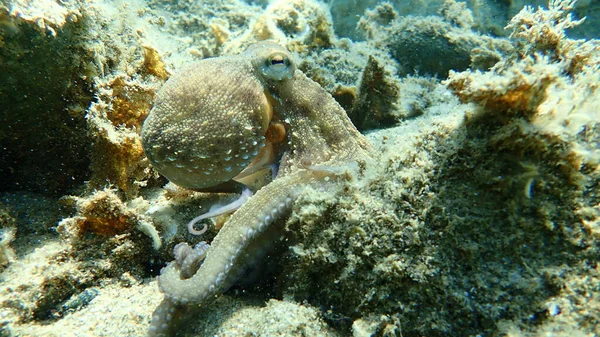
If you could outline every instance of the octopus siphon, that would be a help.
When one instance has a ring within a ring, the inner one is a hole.
[[[246,196],[209,245],[202,242],[193,248],[182,242],[174,248],[175,260],[162,269],[158,281],[165,298],[154,312],[147,336],[171,336],[175,322],[188,306],[205,307],[237,281],[244,270],[261,258],[267,248],[283,234],[283,221],[304,187],[334,180],[348,167],[363,164],[373,155],[370,143],[356,129],[345,112],[332,96],[298,69],[290,53],[284,48],[272,42],[258,42],[239,55],[210,58],[191,64],[170,78],[159,91],[154,106],[142,127],[142,144],[150,163],[163,175],[178,186],[199,191],[238,192]],[[253,186],[254,195],[246,193],[256,174],[264,174],[265,170],[272,172],[272,178],[260,186]],[[188,227],[192,233],[195,229],[192,222]]]

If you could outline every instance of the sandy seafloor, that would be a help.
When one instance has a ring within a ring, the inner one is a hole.
[[[598,336],[600,332],[600,43],[600,4],[597,0],[563,1],[383,1],[370,0],[214,1],[2,0],[0,12],[0,336],[145,336],[152,312],[162,298],[155,277],[171,258],[173,244],[200,240],[186,233],[185,224],[203,209],[232,197],[173,190],[151,167],[141,149],[139,130],[162,83],[186,63],[208,57],[239,53],[255,41],[270,39],[292,50],[299,68],[334,96],[378,152],[361,175],[348,180],[304,189],[285,224],[287,235],[279,252],[269,257],[252,283],[236,286],[190,320],[177,334],[183,336]],[[213,225],[205,239],[210,240],[217,231]]]

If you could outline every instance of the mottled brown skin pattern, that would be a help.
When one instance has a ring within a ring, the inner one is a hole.
[[[211,187],[230,180],[248,166],[265,144],[264,137],[270,118],[270,107],[262,90],[262,86],[255,76],[244,76],[252,71],[251,65],[238,56],[231,56],[206,60],[189,65],[176,74],[161,88],[151,112],[144,122],[142,133],[142,143],[147,156],[154,167],[178,186],[195,189]]]
[[[335,176],[348,164],[367,161],[371,154],[371,146],[352,124],[345,112],[329,93],[296,69],[290,54],[283,48],[267,41],[253,45],[240,55],[206,60],[202,68],[217,66],[234,74],[223,79],[236,78],[238,82],[219,84],[217,88],[226,88],[228,92],[217,97],[228,97],[242,102],[250,97],[256,106],[245,106],[245,111],[263,113],[272,109],[274,117],[285,124],[287,139],[279,149],[283,152],[277,177],[261,189],[233,214],[214,239],[204,261],[197,271],[182,273],[181,267],[174,262],[165,267],[159,277],[159,287],[166,297],[154,313],[148,336],[170,336],[174,329],[174,322],[187,305],[205,307],[234,283],[245,268],[256,262],[282,233],[281,221],[276,221],[286,215],[303,187],[312,184],[320,184],[325,177]],[[156,144],[154,140],[145,139],[145,147],[169,148],[164,157],[168,156],[170,151],[181,151],[169,143]],[[186,76],[177,76],[173,80],[182,82],[169,86],[186,86]],[[187,137],[185,133],[197,133],[199,130],[176,130],[177,137]],[[227,129],[223,134],[237,134],[239,125]],[[248,116],[245,121],[262,121],[262,117]],[[163,129],[160,139],[165,140],[172,139]],[[207,78],[203,81],[221,81],[223,78]],[[229,96],[232,90],[245,98]],[[245,83],[242,90],[233,89],[240,83]],[[193,274],[191,278],[183,279],[181,274]],[[209,111],[214,108],[215,102],[211,101]],[[263,93],[264,97],[256,96],[257,91]],[[203,110],[199,104],[193,108]],[[168,124],[159,126],[168,129]],[[175,95],[168,99],[178,99]],[[218,163],[220,158],[212,158]],[[202,75],[192,74],[196,78]]]

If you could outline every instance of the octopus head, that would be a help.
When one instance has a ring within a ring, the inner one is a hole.
[[[280,81],[292,79],[293,76],[296,69],[296,66],[289,52],[284,48],[272,42],[264,41],[252,45],[244,52],[252,61],[253,66],[258,73],[260,77],[267,81]]]
[[[154,106],[143,125],[141,136],[144,150],[151,164],[163,175],[176,185],[197,190],[204,190],[236,181],[254,166],[267,166],[273,157],[272,135],[274,130],[280,133],[281,125],[274,122],[273,111],[265,86],[265,82],[284,81],[292,78],[296,68],[287,50],[273,43],[260,43],[252,46],[244,53],[234,56],[206,59],[188,66],[170,78],[158,93]],[[276,137],[280,142],[282,137]]]

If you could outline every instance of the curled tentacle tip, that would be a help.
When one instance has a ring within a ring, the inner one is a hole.
[[[218,207],[212,207],[210,211],[199,216],[190,221],[187,225],[188,230],[190,234],[195,235],[201,235],[205,233],[208,228],[206,224],[204,224],[203,228],[199,230],[195,229],[195,224],[205,219],[212,218],[228,213],[232,212],[236,210],[244,204],[253,194],[249,188],[245,188],[242,192],[239,198],[228,204]]]
[[[203,227],[199,230],[196,229],[195,226],[196,223],[206,218],[208,218],[203,216],[205,215],[202,215],[195,218],[187,224],[188,232],[193,235],[201,235],[205,233],[208,229],[208,228],[207,224],[203,224]]]

